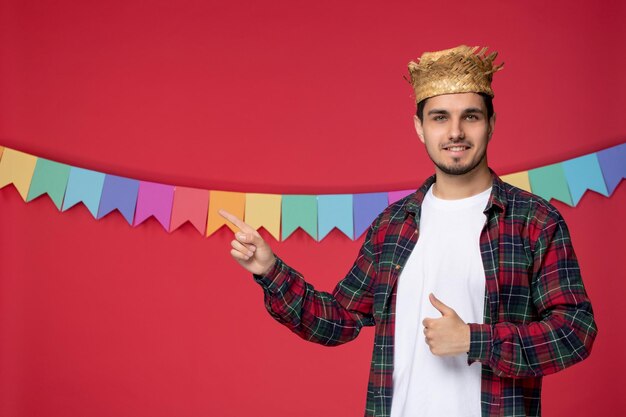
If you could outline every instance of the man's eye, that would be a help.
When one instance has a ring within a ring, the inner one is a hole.
[[[466,116],[467,119],[472,120],[476,120],[479,118],[476,115],[470,114]]]
[[[440,121],[445,119],[445,116],[439,115],[437,116],[435,116],[434,119],[436,121]]]

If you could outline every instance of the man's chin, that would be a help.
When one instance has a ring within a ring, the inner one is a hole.
[[[479,164],[471,165],[467,164],[463,165],[458,165],[448,166],[441,164],[435,164],[439,170],[448,175],[458,176],[467,174],[471,172],[477,168],[481,164],[477,163]]]
[[[456,166],[452,167],[440,165],[437,165],[438,169],[444,173],[450,175],[456,175],[454,176],[463,175],[469,173],[472,169],[472,167],[464,166]]]
[[[476,170],[478,170],[482,163],[486,164],[486,154],[477,160],[475,159],[462,163],[458,159],[455,163],[449,164],[444,164],[440,162],[435,161],[432,157],[430,159],[441,172],[453,176],[459,176],[468,174]]]

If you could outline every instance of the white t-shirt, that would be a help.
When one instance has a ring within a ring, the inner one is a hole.
[[[471,197],[455,200],[444,200],[433,196],[432,185],[422,203],[418,240],[398,280],[396,305],[393,382],[394,386],[391,417],[479,417],[481,413],[480,405],[481,387],[481,365],[477,361],[468,367],[466,353],[454,356],[434,356],[425,341],[422,322],[424,318],[440,318],[441,314],[431,304],[428,297],[431,292],[442,302],[456,311],[464,322],[483,323],[485,276],[479,246],[479,239],[486,220],[483,211],[487,204],[492,188]]]

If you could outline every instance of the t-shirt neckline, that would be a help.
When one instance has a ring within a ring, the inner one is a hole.
[[[466,209],[478,205],[486,206],[488,200],[492,190],[492,186],[479,193],[465,198],[448,200],[439,198],[434,195],[433,190],[434,182],[429,188],[424,202],[427,202],[433,206],[441,209],[450,210],[457,210]]]

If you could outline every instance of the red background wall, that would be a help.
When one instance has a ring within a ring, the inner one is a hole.
[[[500,175],[530,169],[620,144],[626,136],[623,114],[626,105],[625,2],[510,2],[236,1],[230,2],[172,1],[0,1],[0,144],[69,164],[145,180],[210,189],[268,193],[358,193],[417,187],[433,170],[413,130],[411,89],[403,79],[407,62],[424,52],[463,44],[486,45],[499,51],[506,68],[495,76],[497,127],[490,149],[490,164]],[[363,411],[373,331],[366,328],[355,342],[332,349],[304,342],[273,321],[263,308],[261,290],[229,256],[230,231],[223,229],[204,239],[189,225],[168,235],[154,219],[132,229],[117,212],[96,222],[82,205],[60,215],[47,196],[25,204],[11,185],[0,190],[0,416],[285,416],[359,416]],[[623,182],[609,199],[589,191],[575,209],[555,202],[567,220],[601,330],[590,359],[545,380],[544,415],[551,416],[613,415],[626,407],[623,302],[626,287],[624,270],[626,186]],[[363,240],[352,241],[336,230],[318,244],[301,231],[279,243],[262,230],[276,252],[320,289],[330,290],[348,270]]]

